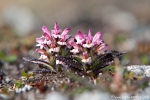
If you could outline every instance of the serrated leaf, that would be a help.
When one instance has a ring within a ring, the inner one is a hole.
[[[31,58],[25,58],[24,56],[23,60],[26,62],[34,63],[35,64],[42,65],[43,68],[49,69],[53,72],[57,72],[56,71],[53,66],[49,63],[45,61]]]

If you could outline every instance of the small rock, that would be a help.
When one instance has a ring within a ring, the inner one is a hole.
[[[47,94],[45,100],[67,100],[69,99],[65,96],[64,96],[57,92],[54,92]]]

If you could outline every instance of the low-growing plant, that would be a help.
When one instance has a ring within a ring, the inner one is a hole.
[[[88,33],[88,35],[84,34],[80,31],[73,37],[68,34],[71,28],[67,28],[62,31],[59,27],[57,23],[55,23],[54,28],[51,32],[44,26],[42,27],[43,33],[41,37],[37,38],[36,39],[37,44],[36,45],[37,47],[36,52],[40,54],[40,55],[39,59],[31,58],[22,58],[27,62],[38,64],[41,68],[45,68],[47,70],[39,70],[35,72],[40,73],[45,73],[50,71],[56,73],[60,71],[64,71],[69,70],[76,72],[81,76],[88,76],[92,79],[94,79],[101,73],[103,68],[110,65],[114,63],[114,58],[118,58],[120,59],[124,53],[121,53],[115,50],[108,50],[108,47],[101,38],[103,33],[99,32],[97,32],[93,37],[90,29]]]

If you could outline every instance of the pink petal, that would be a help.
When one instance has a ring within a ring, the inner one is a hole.
[[[69,38],[67,41],[68,46],[69,45],[72,45],[74,42],[74,38]]]
[[[43,35],[47,41],[50,40],[52,40],[51,36],[46,33],[43,33]]]
[[[77,35],[75,35],[75,39],[78,41],[75,43],[79,44],[82,44],[85,40],[85,35],[81,33],[83,32],[80,31],[79,30]]]
[[[92,34],[90,28],[88,34],[88,39],[91,40],[92,40],[93,36],[92,38]]]
[[[101,34],[102,36],[101,32],[97,32],[94,36],[92,41],[93,43],[98,45],[100,43],[101,39]]]
[[[73,41],[72,45],[74,49],[70,50],[70,52],[72,52],[74,54],[79,53],[81,50],[80,46],[74,42]]]
[[[74,38],[70,38],[65,42],[67,43],[67,47],[70,48],[71,48],[73,43],[74,43]]]
[[[45,41],[41,38],[36,38],[36,42],[41,43],[43,43]]]
[[[94,46],[94,43],[92,43],[92,39],[93,39],[91,32],[91,30],[89,30],[88,35],[87,37],[86,35],[86,43],[82,45],[84,46],[82,47],[88,48],[92,48],[90,47]]]
[[[56,21],[54,27],[55,30],[59,30],[59,27]]]
[[[63,31],[59,28],[59,27],[57,23],[57,21],[54,26],[54,30],[52,30],[52,34],[56,39],[57,37],[58,36],[54,36],[61,32]]]
[[[66,28],[62,33],[59,38],[61,38],[60,42],[61,41],[64,41],[62,42],[67,41],[65,40],[69,38],[68,32],[70,31],[70,28]]]
[[[37,48],[35,51],[38,53],[42,54],[46,54],[46,51],[42,50],[44,49]]]
[[[52,36],[55,38],[59,38],[61,36],[58,34],[59,33],[54,30],[51,30]]]
[[[92,62],[91,57],[90,58],[87,52],[83,52],[82,55],[82,61],[83,63],[87,63],[90,64]]]
[[[98,55],[105,53],[103,52],[107,50],[108,50],[108,46],[105,44],[103,43],[101,44],[96,48],[95,53],[96,51]]]
[[[70,30],[70,28],[66,28],[62,33],[61,36],[66,36]]]
[[[81,31],[80,32],[79,30],[77,35],[75,35],[75,39],[83,39],[84,37],[84,36]]]
[[[47,26],[42,26],[42,28],[43,32],[48,34],[50,37],[50,33],[49,30],[45,27]]]

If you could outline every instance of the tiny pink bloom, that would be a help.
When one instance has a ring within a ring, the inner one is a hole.
[[[50,45],[53,40],[53,38],[46,33],[43,33],[42,37],[45,38],[44,43],[48,45]]]
[[[94,36],[92,42],[93,43],[97,45],[99,45],[100,44],[102,40],[101,39],[101,34],[102,36],[101,32],[97,32]]]
[[[59,52],[60,48],[61,47],[56,47],[56,46],[54,42],[55,41],[52,41],[51,46],[51,48],[49,50],[50,54],[52,52]]]
[[[43,43],[45,41],[41,38],[36,38],[36,42],[41,43]]]
[[[70,28],[66,28],[62,33],[59,38],[63,39],[62,38],[65,40],[69,38],[68,32],[70,31]]]
[[[73,41],[72,45],[74,49],[70,50],[70,52],[73,52],[71,53],[76,54],[80,52],[81,50],[79,46],[79,45],[74,42]]]
[[[90,48],[94,46],[94,43],[92,43],[92,39],[93,39],[91,32],[91,30],[89,30],[88,35],[86,38],[86,42],[87,43],[83,44],[83,47],[88,48]]]
[[[60,30],[59,25],[58,27],[57,21],[54,26],[55,31],[56,30]]]
[[[41,48],[39,49],[43,49],[45,45],[44,44],[45,42],[43,38],[36,38],[36,42],[39,43],[35,45]]]
[[[54,28],[55,29],[50,32],[52,32],[52,36],[55,38],[58,38],[59,37],[59,33],[62,32],[62,31],[57,24],[58,23],[55,23]]]
[[[48,42],[49,40],[52,41],[52,37],[46,33],[43,33],[42,37],[43,36]]]
[[[108,48],[106,44],[102,43],[96,48],[95,53],[96,51],[98,55],[103,54],[104,54],[104,51],[108,50]]]
[[[38,54],[39,53],[47,56],[48,54],[45,50],[38,48],[35,50]]]
[[[74,38],[69,38],[66,42],[66,46],[69,48],[71,48],[73,43],[74,43]]]
[[[79,32],[75,35],[75,39],[78,41],[75,43],[80,44],[82,45],[85,40],[85,36],[81,31],[77,31]]]
[[[42,55],[38,58],[41,60],[47,61],[48,62],[49,61],[47,56],[46,55]]]
[[[57,42],[59,45],[66,45],[66,41],[70,36],[69,37],[68,33],[70,30],[70,28],[66,28],[62,33],[63,34],[59,35],[60,40]]]
[[[46,26],[42,26],[42,28],[43,32],[48,34],[50,36],[52,35],[50,33]]]
[[[82,60],[81,61],[86,64],[86,63],[91,64],[92,60],[91,57],[88,56],[87,52],[83,52],[85,53],[82,53]]]
[[[87,39],[91,41],[92,41],[93,38],[92,35],[90,28],[89,30]]]

